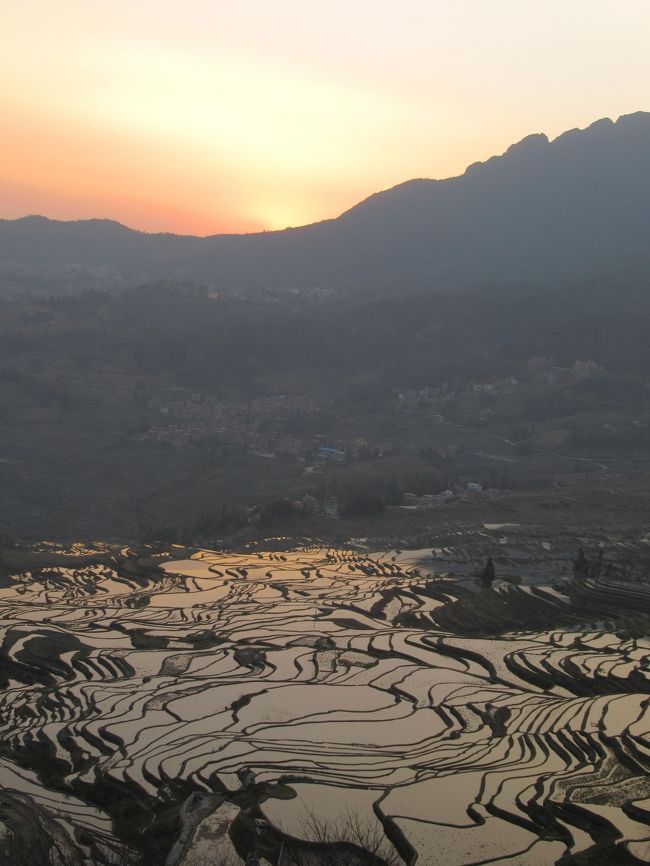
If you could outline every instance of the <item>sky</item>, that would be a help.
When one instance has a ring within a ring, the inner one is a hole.
[[[369,195],[413,177],[443,178],[460,174],[468,164],[501,152],[527,134],[544,131],[551,138],[597,119],[650,109],[650,0],[272,0],[5,0],[0,31],[0,217],[11,218],[36,213],[59,219],[110,218],[141,230],[202,234],[278,229],[334,217]]]

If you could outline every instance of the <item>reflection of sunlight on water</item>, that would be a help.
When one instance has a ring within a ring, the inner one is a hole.
[[[240,786],[235,771],[248,767],[258,780],[273,781],[288,773],[309,780],[295,784],[296,800],[267,800],[263,806],[270,819],[298,835],[305,812],[315,811],[335,821],[339,809],[353,809],[376,822],[373,806],[396,822],[427,864],[433,851],[456,865],[500,857],[506,862],[554,864],[566,847],[549,839],[539,811],[560,818],[580,851],[590,839],[563,808],[565,798],[578,789],[581,807],[617,827],[625,839],[640,840],[647,826],[622,812],[623,800],[604,807],[591,802],[590,786],[597,781],[600,794],[634,774],[635,751],[620,761],[630,735],[639,744],[650,728],[646,691],[633,692],[646,676],[647,642],[624,640],[605,624],[524,632],[492,638],[454,635],[436,626],[436,614],[467,590],[450,578],[431,579],[432,549],[370,553],[311,548],[291,552],[232,554],[202,550],[192,558],[161,562],[159,571],[138,572],[138,560],[125,553],[130,568],[74,564],[26,572],[0,590],[0,621],[7,636],[6,657],[16,674],[0,703],[5,737],[21,743],[35,730],[67,756],[65,730],[84,747],[91,763],[71,772],[88,780],[102,772],[156,796],[159,778],[181,776],[205,791],[212,772],[232,788]],[[570,605],[570,597],[550,587],[515,587],[509,597],[561,607]],[[39,670],[45,656],[34,638],[46,635],[51,684],[20,680],[20,670]],[[18,780],[19,788],[35,799],[32,782]]]

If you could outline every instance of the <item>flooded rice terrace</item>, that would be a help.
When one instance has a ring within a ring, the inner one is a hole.
[[[650,847],[649,643],[613,627],[612,601],[636,611],[649,605],[645,588],[585,578],[577,589],[557,582],[518,586],[498,580],[488,591],[471,578],[440,575],[431,550],[373,553],[307,547],[292,552],[234,553],[103,549],[59,552],[56,564],[40,564],[5,578],[0,591],[2,697],[1,701],[0,810],[5,839],[19,837],[49,853],[47,862],[66,864],[148,862],[173,866],[239,862],[252,850],[269,863],[330,863],[357,863],[480,864],[552,864],[597,844],[646,861]],[[484,621],[506,610],[514,625],[490,631]]]

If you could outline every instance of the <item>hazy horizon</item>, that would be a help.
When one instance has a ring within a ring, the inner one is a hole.
[[[352,10],[339,1],[317,10],[286,0],[272,7],[252,0],[227,8],[192,0],[185,4],[142,2],[135,8],[119,0],[107,6],[91,0],[66,0],[55,7],[40,0],[27,0],[5,23],[1,65],[5,86],[0,90],[5,132],[0,147],[0,217],[13,218],[36,213],[57,219],[107,218],[141,230],[203,235],[276,229],[307,224],[336,216],[367,196],[414,177],[442,178],[459,175],[469,164],[489,158],[530,133],[544,131],[551,139],[568,129],[587,126],[600,117],[617,117],[645,107],[650,70],[644,37],[650,24],[650,6],[640,0],[561,3],[552,0],[534,11],[512,0],[487,4],[471,0],[457,4],[415,2],[405,14],[392,3],[357,3]]]
[[[20,214],[14,217],[6,217],[0,216],[0,220],[42,219],[61,222],[82,222],[86,221],[115,222],[130,230],[139,232],[143,234],[169,234],[179,236],[212,237],[221,234],[237,234],[262,233],[282,231],[291,228],[301,228],[335,219],[346,211],[342,211],[337,213],[325,215],[311,223],[282,227],[273,228],[253,229],[249,231],[231,231],[203,233],[178,231],[162,228],[151,230],[143,229],[137,226],[126,224],[109,215],[94,215],[79,217],[58,218],[46,213],[37,212]],[[468,169],[484,160],[477,160],[470,163],[456,175],[445,178],[405,178],[394,186],[399,186],[420,180],[450,180],[456,177],[462,177]],[[608,120],[614,123],[623,118],[641,114],[650,116],[650,112],[639,110],[617,118],[596,118],[586,127],[579,130],[581,132],[588,130],[592,125]],[[545,135],[551,145],[556,139],[548,136],[543,132],[532,132],[523,138],[539,135]],[[392,187],[371,191],[368,197],[391,188]],[[505,155],[504,153],[490,155],[486,160]],[[519,142],[511,142],[510,147],[516,146]],[[353,207],[361,202],[353,202],[349,207]],[[572,128],[563,132],[574,132]],[[563,137],[561,132],[558,138]]]

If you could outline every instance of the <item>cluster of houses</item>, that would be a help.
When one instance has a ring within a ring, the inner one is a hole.
[[[419,389],[410,388],[397,392],[397,410],[412,411],[418,409],[429,408],[434,404],[438,404],[461,398],[481,397],[487,395],[495,397],[509,396],[515,393],[519,383],[517,378],[513,376],[506,376],[486,382],[473,382],[459,386],[445,381],[438,387],[426,387]]]
[[[445,382],[436,387],[406,388],[397,393],[397,410],[412,411],[419,409],[429,408],[433,405],[464,398],[478,398],[486,396],[497,398],[511,396],[515,394],[520,383],[517,377],[511,375],[480,382],[459,383]],[[527,368],[527,375],[548,385],[565,385],[587,380],[601,378],[606,375],[606,370],[593,360],[576,359],[572,365],[565,367],[556,365],[554,359],[549,357],[536,357],[528,359]]]
[[[470,501],[492,500],[498,498],[500,490],[493,488],[485,488],[480,483],[468,482],[465,487],[459,490],[446,489],[440,493],[419,495],[414,493],[404,493],[402,499],[402,507],[426,509],[442,506],[454,499],[462,499]]]
[[[471,382],[466,389],[463,396],[474,397],[478,397],[486,395],[495,397],[510,396],[515,393],[518,384],[518,380],[515,376],[511,376],[484,383],[479,383]]]
[[[307,428],[318,428],[319,420],[331,406],[331,402],[319,402],[300,396],[278,396],[239,403],[222,403],[199,393],[170,393],[149,398],[147,405],[149,409],[159,414],[166,423],[152,425],[141,438],[181,448],[195,445],[209,439],[240,448],[244,452],[267,458],[286,456],[313,463],[315,471],[328,464],[340,464],[348,461],[381,457],[381,449],[358,437],[349,441],[332,440],[323,434],[308,432],[303,434],[285,431],[304,422]],[[394,446],[387,444],[384,448],[388,451]]]
[[[224,402],[199,392],[190,392],[176,389],[149,398],[146,403],[149,409],[162,415],[185,421],[200,421],[211,426],[216,430],[239,425],[248,429],[257,429],[281,425],[289,419],[312,419],[331,407],[331,401],[317,401],[301,395],[279,395],[239,402]]]
[[[461,489],[447,489],[437,494],[430,494],[420,495],[413,493],[404,493],[402,497],[402,505],[396,508],[431,509],[444,505],[452,500],[478,501],[495,499],[500,495],[500,491],[493,488],[484,488],[480,483],[469,482]],[[335,519],[340,518],[339,501],[336,496],[330,496],[318,499],[310,494],[305,494],[301,499],[282,501],[292,509],[294,514],[302,514],[312,516],[319,516]],[[249,507],[248,512],[249,522],[260,522],[265,512],[265,506],[258,505]]]
[[[316,459],[320,464],[329,463],[344,463],[346,459],[346,455],[345,451],[335,447],[327,446],[320,446],[316,455]]]
[[[438,494],[430,494],[420,495],[413,493],[403,493],[402,504],[407,507],[424,508],[431,508],[439,505],[443,505],[451,499],[455,498],[455,493],[448,489]]]
[[[588,380],[603,378],[606,374],[605,368],[592,360],[576,359],[572,366],[566,367],[556,365],[552,358],[540,358],[531,358],[528,363],[528,368],[536,379],[550,385],[568,385]]]
[[[293,513],[298,514],[302,513],[306,516],[316,517],[321,516],[335,519],[339,519],[339,502],[337,497],[333,496],[325,497],[320,501],[315,497],[309,494],[305,494],[301,499],[293,500],[283,500],[282,503],[291,508]],[[254,505],[247,509],[249,522],[256,523],[262,519],[266,509],[269,506],[259,505]]]
[[[179,447],[185,447],[215,436],[225,442],[237,444],[248,450],[262,452],[266,454],[300,456],[308,446],[304,437],[285,433],[291,423],[313,425],[332,404],[326,401],[318,402],[304,396],[284,395],[236,403],[222,402],[198,392],[191,393],[178,390],[150,397],[146,406],[167,422],[150,426],[145,438]]]

